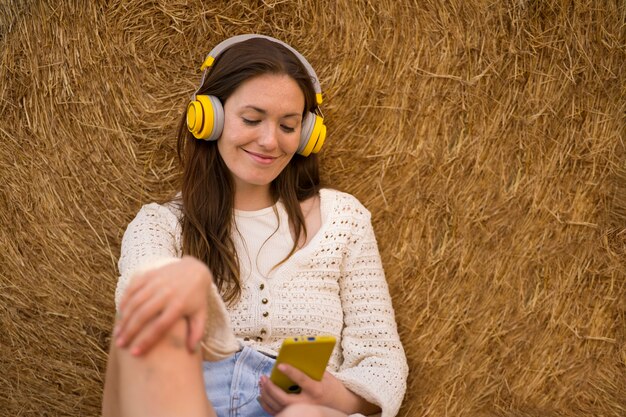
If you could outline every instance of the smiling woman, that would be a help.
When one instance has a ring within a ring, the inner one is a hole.
[[[304,105],[304,95],[296,82],[288,75],[265,74],[254,77],[243,83],[224,104],[225,121],[223,133],[217,145],[221,157],[232,175],[235,188],[235,208],[243,210],[255,210],[271,206],[274,202],[270,190],[270,184],[276,178],[289,162],[298,149]]]
[[[226,40],[211,52],[204,65],[208,68],[179,126],[178,151],[183,171],[182,190],[170,203],[145,205],[125,231],[119,263],[120,275],[116,295],[118,314],[108,365],[103,404],[103,416],[151,415],[220,416],[340,416],[381,413],[385,417],[396,416],[406,389],[407,365],[368,210],[351,195],[320,186],[317,156],[327,134],[318,110],[322,98],[318,80],[309,63],[297,51],[275,39],[253,35]],[[323,378],[318,382],[290,365],[280,370],[303,389],[297,394],[287,394],[268,379],[280,346],[285,337],[329,335],[338,340]]]

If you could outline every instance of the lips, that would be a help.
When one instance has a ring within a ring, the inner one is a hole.
[[[245,152],[255,161],[261,164],[268,165],[275,161],[278,158],[276,157],[262,154],[249,151],[244,149],[244,153]]]

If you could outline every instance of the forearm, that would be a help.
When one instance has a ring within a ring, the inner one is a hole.
[[[341,384],[341,389],[337,390],[333,407],[349,415],[359,413],[367,416],[381,411],[380,407],[367,401],[358,395],[351,391]]]

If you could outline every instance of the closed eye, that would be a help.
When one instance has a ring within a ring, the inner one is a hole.
[[[289,133],[293,133],[295,130],[295,128],[284,125],[281,125],[281,128],[284,132]]]
[[[255,120],[243,118],[242,119],[244,123],[244,124],[252,126],[258,125],[260,122],[260,120]]]

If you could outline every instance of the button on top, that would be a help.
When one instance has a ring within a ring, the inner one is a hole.
[[[262,313],[263,317],[268,317],[269,316],[269,312],[266,311]]]
[[[259,286],[260,290],[262,290],[266,287],[265,286],[262,282]]]
[[[264,298],[260,301],[264,304],[267,304],[268,303],[268,299],[266,298]]]

